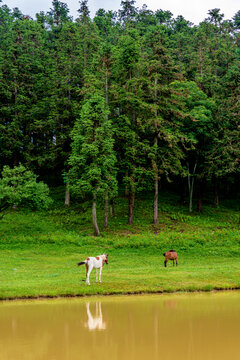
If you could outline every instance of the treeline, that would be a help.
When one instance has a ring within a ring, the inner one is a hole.
[[[93,200],[93,218],[95,234],[99,234],[96,213],[96,203],[100,198],[105,200],[105,226],[107,226],[109,203],[113,203],[119,187],[123,187],[129,199],[129,224],[133,222],[134,199],[138,191],[154,191],[154,223],[158,223],[158,190],[160,181],[173,181],[183,194],[188,185],[189,211],[193,209],[192,201],[196,185],[198,196],[198,210],[202,211],[202,196],[207,187],[214,188],[214,203],[218,206],[218,190],[221,183],[229,187],[239,182],[240,158],[240,122],[239,117],[240,99],[240,50],[239,46],[240,10],[236,13],[232,20],[225,20],[219,9],[209,10],[207,18],[197,26],[180,16],[174,18],[170,11],[158,10],[154,12],[144,7],[137,9],[133,0],[122,1],[120,10],[116,12],[99,9],[91,20],[87,0],[79,2],[78,17],[74,20],[70,17],[67,4],[53,0],[52,7],[47,13],[39,12],[34,20],[16,8],[11,11],[5,4],[0,7],[0,168],[6,165],[13,167],[22,164],[33,171],[50,184],[66,183],[66,206],[70,201],[70,196],[90,196]]]

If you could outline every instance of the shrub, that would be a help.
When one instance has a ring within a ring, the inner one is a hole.
[[[2,173],[2,177],[0,180],[0,212],[14,205],[19,206],[29,207],[33,209],[47,209],[52,202],[51,198],[49,196],[49,189],[47,185],[42,182],[37,182],[37,176],[32,172],[28,170],[22,165],[21,165],[12,169],[8,166],[4,166]]]

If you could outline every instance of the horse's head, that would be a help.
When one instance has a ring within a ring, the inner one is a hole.
[[[104,261],[107,265],[108,263],[108,254],[104,254]]]

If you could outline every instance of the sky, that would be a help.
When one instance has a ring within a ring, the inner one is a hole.
[[[136,7],[141,8],[143,4],[146,4],[149,9],[154,11],[158,9],[169,10],[172,12],[174,17],[181,15],[186,19],[197,25],[198,23],[202,21],[207,17],[208,10],[216,8],[220,8],[221,12],[225,15],[225,19],[231,19],[240,9],[240,5],[239,0],[136,0]],[[42,11],[46,12],[51,8],[52,0],[3,0],[2,4],[6,5],[10,8],[18,7],[22,12],[24,14],[34,17],[37,12]],[[91,12],[91,16],[94,16],[95,12],[100,8],[104,8],[106,10],[118,10],[120,7],[121,0],[88,0],[89,7]],[[77,15],[77,10],[79,7],[79,0],[61,0],[62,2],[67,3],[70,10],[70,14],[75,18]]]

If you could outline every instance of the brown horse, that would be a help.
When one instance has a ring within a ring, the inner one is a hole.
[[[175,250],[171,250],[167,252],[162,255],[166,257],[165,258],[164,264],[166,268],[168,260],[172,260],[173,262],[173,267],[174,265],[174,260],[176,264],[177,267],[178,263],[178,256]]]

